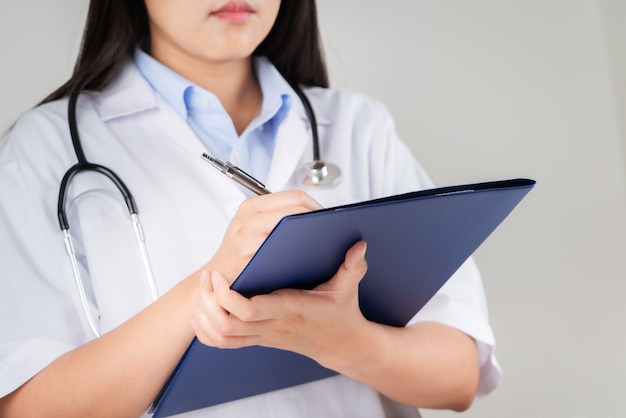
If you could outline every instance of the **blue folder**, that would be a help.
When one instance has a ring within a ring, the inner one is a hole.
[[[535,184],[532,179],[509,180],[424,190],[286,217],[281,220],[231,287],[246,296],[271,292],[281,288],[312,288],[330,279],[342,264],[346,252],[357,240],[365,240],[368,245],[367,256],[368,270],[359,287],[360,308],[369,320],[397,327],[404,326],[425,304],[509,214]],[[155,418],[165,417],[333,376],[337,373],[325,368],[309,358],[291,352],[258,346],[224,350],[205,346],[196,339],[190,345],[154,403],[151,411]]]

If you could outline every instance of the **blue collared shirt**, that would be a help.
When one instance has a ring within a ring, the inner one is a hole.
[[[214,94],[196,85],[156,60],[140,48],[137,48],[134,59],[141,73],[151,86],[185,120],[210,154],[223,161],[229,161],[263,182],[267,179],[274,148],[277,129],[285,117],[291,105],[293,91],[275,67],[264,57],[254,57],[254,68],[264,97],[260,113],[251,121],[242,134],[238,135],[232,121],[219,100]]]

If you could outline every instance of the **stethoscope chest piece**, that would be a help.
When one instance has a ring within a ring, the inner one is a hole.
[[[341,170],[334,164],[325,162],[321,160],[315,160],[309,163],[306,163],[302,169],[304,171],[303,178],[301,181],[302,186],[307,187],[328,187],[336,185],[341,180]]]

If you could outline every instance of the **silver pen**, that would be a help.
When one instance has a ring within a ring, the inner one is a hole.
[[[254,178],[242,170],[228,162],[223,162],[203,152],[202,158],[216,168],[225,175],[248,189],[258,195],[270,194],[270,191],[266,189],[264,184]]]

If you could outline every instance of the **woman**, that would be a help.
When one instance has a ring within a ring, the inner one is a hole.
[[[392,328],[366,321],[358,307],[358,284],[366,270],[366,243],[360,242],[347,252],[344,264],[329,282],[311,291],[283,291],[247,300],[228,287],[278,220],[290,214],[432,186],[396,135],[391,117],[380,104],[359,94],[330,90],[319,44],[314,1],[240,1],[119,0],[91,2],[81,51],[72,79],[17,122],[0,157],[0,221],[2,229],[1,317],[0,342],[0,416],[139,416],[145,413],[194,336],[206,344],[226,349],[254,345],[277,347],[303,354],[340,373],[340,376],[191,412],[187,416],[417,416],[416,407],[466,410],[476,395],[491,391],[499,377],[480,279],[470,260],[405,328]],[[115,170],[133,192],[140,214],[160,298],[152,303],[140,256],[134,246],[125,207],[112,183],[94,172],[77,175],[68,190],[67,213],[78,256],[78,265],[101,337],[95,338],[82,310],[54,214],[58,187],[66,170],[77,162],[67,127],[67,97],[92,76],[76,107],[85,158]],[[341,166],[344,180],[332,188],[299,191],[299,166],[312,159],[307,116],[290,85],[302,85],[317,114],[323,158]],[[264,182],[274,193],[256,198],[198,158],[204,152],[233,162]]]

